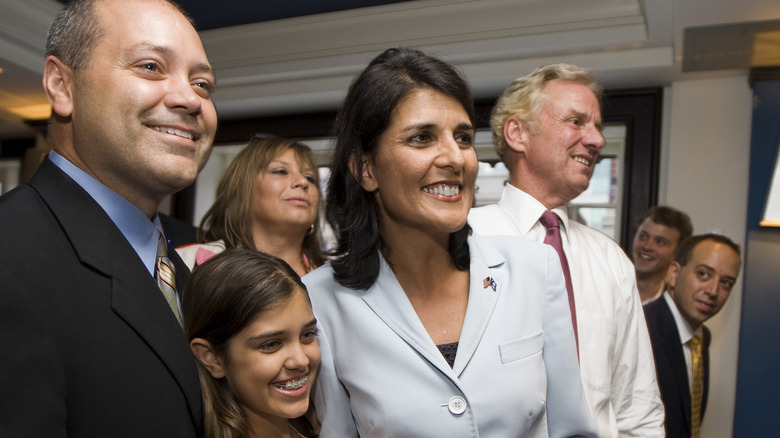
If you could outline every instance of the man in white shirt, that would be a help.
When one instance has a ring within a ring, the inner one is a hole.
[[[664,436],[663,424],[664,416],[653,365],[648,359],[652,354],[647,329],[637,291],[634,267],[621,248],[607,236],[568,218],[566,204],[586,189],[604,143],[600,105],[601,90],[590,71],[572,65],[559,64],[540,67],[527,76],[518,78],[504,91],[492,112],[491,125],[496,151],[509,170],[510,177],[498,204],[472,209],[468,220],[476,233],[520,236],[543,242],[547,229],[539,222],[543,213],[550,209],[560,221],[560,239],[571,276],[576,325],[582,380],[588,405],[602,437]]]
[[[636,220],[637,228],[633,241],[631,253],[636,271],[638,289],[642,303],[646,304],[660,297],[665,289],[665,282],[668,269],[674,257],[675,252],[680,243],[693,234],[693,227],[687,214],[679,210],[666,206],[654,206]]]
[[[682,242],[668,270],[668,290],[661,298],[644,306],[655,359],[659,385],[666,413],[666,429],[668,438],[699,437],[698,430],[706,409],[709,383],[709,356],[710,332],[703,323],[719,312],[729,296],[741,269],[740,247],[727,237],[715,234],[705,234],[692,237]],[[699,391],[695,390],[696,374],[692,368],[699,362]],[[700,350],[699,361],[695,360],[695,343]],[[698,342],[690,342],[698,337]]]

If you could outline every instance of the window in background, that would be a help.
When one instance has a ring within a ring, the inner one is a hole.
[[[620,235],[620,224],[623,183],[623,170],[625,158],[626,125],[606,126],[603,132],[606,144],[601,153],[601,157],[594,169],[589,188],[568,204],[569,217],[603,232],[617,241]],[[492,145],[491,133],[487,130],[477,131],[475,145],[480,163],[475,206],[492,204],[497,202],[509,177],[508,171],[503,163],[499,161]]]
[[[622,125],[606,127],[603,132],[606,144],[601,153],[601,157],[594,169],[588,189],[582,193],[568,204],[568,211],[569,217],[598,230],[602,231],[614,240],[618,241],[621,230],[622,196],[624,181],[622,173],[624,166],[626,127]]]

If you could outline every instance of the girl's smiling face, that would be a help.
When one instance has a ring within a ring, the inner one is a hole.
[[[320,359],[320,352],[316,336],[316,321],[306,291],[297,289],[287,301],[261,314],[249,325],[230,339],[221,368],[222,376],[212,374],[217,378],[225,377],[237,400],[246,412],[249,423],[256,430],[264,424],[278,422],[278,418],[288,419],[300,417],[308,410],[309,397]]]

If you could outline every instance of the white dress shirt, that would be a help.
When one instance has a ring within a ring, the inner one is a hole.
[[[679,334],[687,369],[689,386],[692,386],[692,352],[688,342],[696,335],[702,336],[703,329],[694,330],[688,322],[684,318],[679,311],[673,299],[667,291],[663,296],[674,318],[677,329]]]
[[[656,380],[652,349],[636,284],[634,267],[621,248],[609,237],[598,231],[569,219],[565,205],[552,210],[561,218],[561,237],[570,268],[577,316],[581,374],[585,395],[601,437],[664,437],[664,410]],[[498,204],[472,209],[469,215],[469,223],[477,234],[519,236],[540,242],[544,240],[545,230],[538,220],[546,208],[534,198],[507,183]]]

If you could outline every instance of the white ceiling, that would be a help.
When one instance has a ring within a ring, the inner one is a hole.
[[[628,88],[669,85],[672,81],[733,74],[734,70],[681,73],[684,28],[770,20],[780,20],[780,2],[776,0],[419,0],[374,7],[203,31],[201,35],[207,52],[217,73],[218,85],[214,98],[222,120],[336,108],[353,76],[374,56],[387,47],[414,46],[454,63],[468,78],[477,97],[494,97],[512,80],[539,65],[552,62],[570,62],[595,69],[606,88]],[[40,86],[46,30],[61,6],[56,0],[0,0],[0,95],[0,140],[30,136],[35,132],[7,109],[47,103]]]

